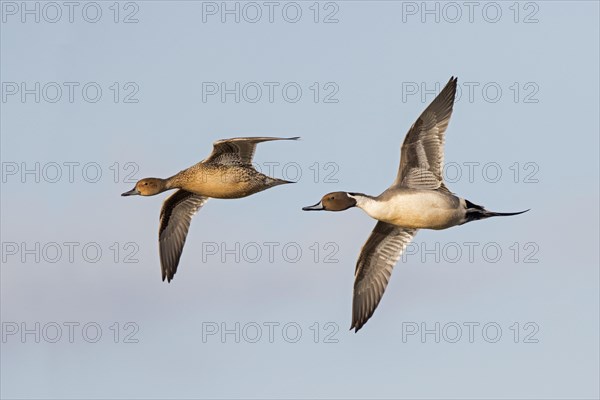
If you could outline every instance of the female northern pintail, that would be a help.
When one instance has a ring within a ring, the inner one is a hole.
[[[251,164],[256,145],[261,142],[277,140],[297,140],[299,137],[287,138],[263,137],[248,137],[219,140],[213,144],[213,150],[209,157],[167,179],[147,178],[138,181],[133,189],[122,194],[122,196],[138,195],[151,196],[172,189],[179,189],[164,201],[160,214],[159,237],[159,248],[163,282],[165,278],[170,282],[175,275],[189,228],[192,216],[204,205],[209,198],[220,198],[227,199],[242,198],[275,186],[292,182],[267,176],[257,171]]]
[[[446,86],[425,110],[411,127],[407,134],[401,149],[401,157],[399,169],[396,179],[392,185],[380,195],[375,197],[360,193],[334,192],[325,195],[317,205],[302,208],[308,210],[342,211],[355,206],[361,208],[371,217],[379,221],[362,249],[356,265],[353,300],[352,328],[357,332],[373,314],[381,299],[391,275],[392,269],[403,251],[419,229],[444,229],[476,220],[497,216],[505,216],[521,214],[526,211],[511,213],[498,213],[489,211],[480,206],[452,194],[444,183],[442,174],[445,133],[453,108],[457,84],[457,78],[452,77]]]

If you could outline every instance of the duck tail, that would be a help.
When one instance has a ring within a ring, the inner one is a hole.
[[[295,183],[297,182],[276,178],[267,177],[266,184],[270,187],[272,187],[285,184]]]
[[[465,199],[467,211],[466,212],[464,223],[487,218],[499,216],[509,216],[518,215],[526,212],[531,209],[528,209],[523,211],[515,212],[504,213],[498,212],[494,212],[487,210],[483,207],[475,204]]]

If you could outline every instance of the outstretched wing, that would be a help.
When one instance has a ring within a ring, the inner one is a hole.
[[[200,196],[184,190],[178,190],[164,201],[160,214],[159,237],[159,247],[162,275],[162,280],[167,279],[169,283],[173,278],[177,270],[178,265],[186,239],[192,217],[207,201],[208,197]]]
[[[267,137],[248,137],[244,138],[223,139],[213,143],[213,150],[209,157],[203,161],[207,163],[214,163],[228,165],[250,165],[255,152],[256,146],[258,143],[277,140],[297,140],[298,137],[287,138]]]
[[[416,189],[439,189],[449,192],[444,184],[442,171],[443,167],[444,155],[445,132],[451,116],[455,99],[457,83],[457,78],[452,77],[440,93],[425,110],[411,127],[405,138],[404,142],[401,148],[401,156],[398,174],[392,186],[401,186]]]
[[[379,221],[364,245],[356,265],[353,300],[352,328],[357,332],[368,320],[372,316],[380,301],[386,288],[394,266],[402,253],[418,230],[403,228],[394,225]]]

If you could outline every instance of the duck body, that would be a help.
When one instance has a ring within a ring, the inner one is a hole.
[[[390,188],[377,197],[372,197],[364,195],[349,195],[357,199],[357,206],[367,213],[371,218],[400,227],[415,229],[429,229],[440,230],[459,225],[465,221],[466,211],[465,200],[454,195],[439,191],[404,188]]]
[[[245,165],[224,165],[222,164],[201,162],[193,166],[180,172],[167,180],[166,184],[167,188],[179,188],[198,195],[212,198],[227,199],[234,199],[246,197],[272,187],[291,182],[284,180],[270,177],[255,170],[253,167]]]
[[[213,151],[206,159],[168,178],[145,178],[137,182],[133,189],[121,195],[130,196],[134,195],[151,196],[170,190],[178,189],[164,201],[160,214],[159,233],[159,251],[161,266],[162,279],[170,282],[176,273],[193,215],[211,198],[224,199],[236,199],[246,197],[275,186],[294,182],[267,176],[254,169],[252,161],[257,144],[270,141],[287,140],[297,140],[299,137],[287,138],[265,137],[243,137],[219,140],[213,143]]]
[[[504,213],[492,212],[463,198],[457,197],[446,187],[443,176],[445,132],[451,116],[456,95],[457,79],[452,77],[446,86],[411,126],[401,147],[400,163],[396,178],[390,187],[378,196],[347,192],[334,192],[326,194],[317,205],[303,207],[304,211],[342,211],[357,206],[378,222],[363,246],[356,264],[352,308],[352,329],[359,330],[371,318],[381,299],[389,281],[394,266],[419,229],[441,230],[472,221],[493,217],[516,215],[525,212]]]

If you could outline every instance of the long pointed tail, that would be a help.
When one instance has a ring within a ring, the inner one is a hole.
[[[526,212],[530,210],[531,209],[529,209],[522,211],[518,212],[504,213],[497,212],[493,212],[486,210],[484,212],[484,218],[499,216],[509,216],[518,215]]]
[[[272,187],[284,184],[297,183],[295,182],[277,178],[267,177],[266,178],[265,182],[267,186],[268,185],[269,188]]]
[[[487,210],[483,207],[470,202],[467,199],[466,202],[467,209],[464,223],[487,218],[499,216],[509,216],[518,215],[526,212],[531,209],[528,209],[523,211],[506,213],[494,212]]]

